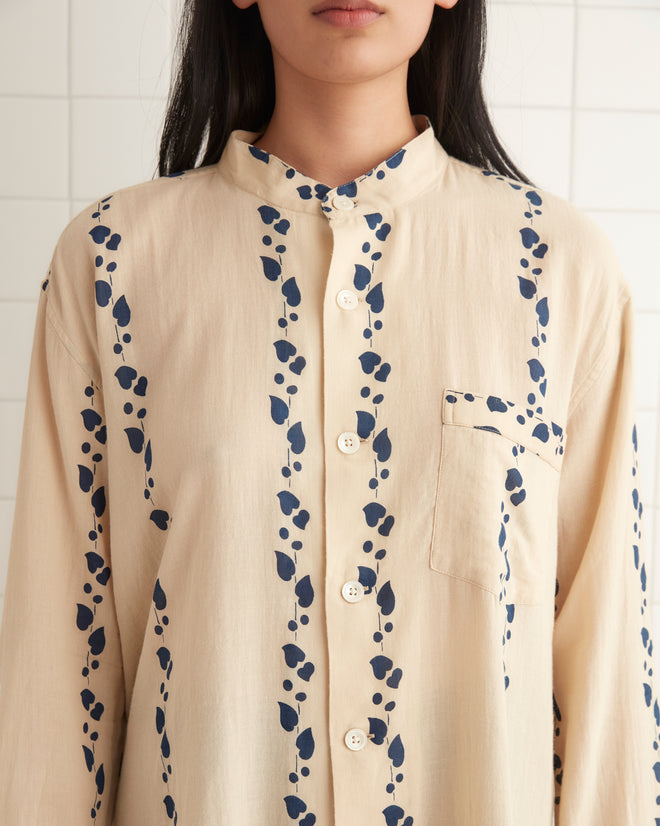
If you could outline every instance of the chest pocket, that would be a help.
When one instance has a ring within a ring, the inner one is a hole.
[[[537,413],[532,407],[500,398],[446,389],[443,393],[440,455],[429,560],[430,568],[436,572],[465,580],[508,603],[538,604],[554,599],[555,588],[558,488],[565,441],[564,428]]]

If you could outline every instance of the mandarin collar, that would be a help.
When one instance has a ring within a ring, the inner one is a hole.
[[[218,172],[237,186],[254,194],[274,205],[288,209],[324,215],[330,220],[341,218],[347,214],[347,203],[351,214],[367,215],[375,210],[397,207],[413,198],[436,183],[445,171],[449,156],[436,137],[430,120],[426,114],[415,114],[412,118],[418,134],[384,160],[363,175],[333,188],[304,174],[272,153],[252,145],[263,132],[237,129],[231,132],[217,166]]]

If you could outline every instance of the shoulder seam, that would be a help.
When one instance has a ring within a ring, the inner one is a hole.
[[[624,308],[628,303],[632,301],[632,296],[624,284],[620,290],[613,308],[608,317],[605,325],[601,344],[597,355],[591,368],[580,384],[572,394],[569,403],[567,414],[567,418],[571,418],[575,411],[579,406],[589,390],[601,376],[606,364],[608,338],[607,334],[609,329],[614,310],[618,308]]]
[[[87,363],[80,357],[74,345],[63,326],[51,304],[47,300],[46,305],[45,316],[47,321],[57,336],[60,342],[70,355],[72,359],[85,374],[95,384],[98,389],[102,391],[102,383],[94,374]]]

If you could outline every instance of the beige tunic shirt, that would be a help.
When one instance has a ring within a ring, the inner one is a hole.
[[[251,144],[259,133],[235,130],[218,164],[120,190],[82,211],[63,232],[39,294],[0,645],[0,819],[8,826],[289,826],[549,826],[555,813],[558,826],[651,826],[660,822],[659,714],[652,674],[651,609],[645,563],[636,440],[631,294],[611,244],[591,219],[557,196],[457,160],[445,153],[425,115],[414,116],[419,134],[365,175],[332,189]]]

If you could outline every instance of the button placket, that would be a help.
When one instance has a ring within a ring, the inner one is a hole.
[[[346,455],[356,453],[360,448],[362,440],[357,432],[348,430],[342,432],[338,435],[336,443],[339,450]],[[352,751],[362,750],[373,735],[363,729],[355,727],[345,732],[344,739],[345,745]],[[340,214],[346,214],[355,208],[357,202],[348,196],[338,193],[330,197],[330,217],[340,218]],[[351,579],[344,582],[341,588],[341,597],[350,605],[361,601],[365,595],[364,585],[357,580]],[[355,310],[359,305],[360,301],[356,292],[348,288],[344,288],[337,291],[335,298],[336,306],[343,310]]]
[[[356,453],[360,446],[360,439],[358,434],[353,431],[345,431],[340,433],[337,439],[337,443],[340,450],[346,454]],[[341,289],[336,296],[336,304],[343,309],[354,309],[358,304],[358,297],[351,289]],[[352,210],[356,206],[356,202],[347,195],[336,193],[331,199],[331,203],[335,209],[346,211]]]

